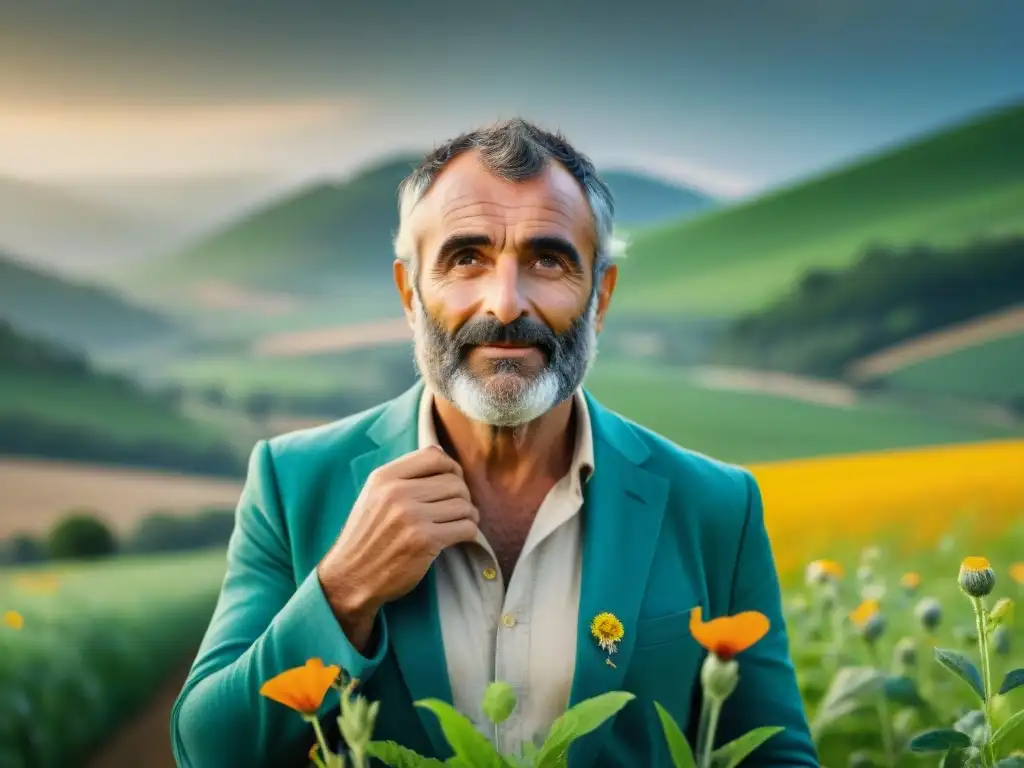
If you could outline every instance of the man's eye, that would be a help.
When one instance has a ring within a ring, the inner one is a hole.
[[[542,268],[547,269],[556,269],[562,267],[562,262],[560,258],[556,256],[548,254],[542,254],[536,258],[536,264]]]
[[[467,266],[475,264],[478,260],[478,255],[472,251],[465,251],[455,254],[451,263],[456,266]]]

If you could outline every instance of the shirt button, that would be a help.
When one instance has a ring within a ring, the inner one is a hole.
[[[482,575],[485,580],[491,581],[497,579],[497,571],[492,567],[488,567],[483,570]]]
[[[511,628],[515,626],[516,622],[514,615],[510,614],[504,614],[501,620],[503,625],[507,628]]]

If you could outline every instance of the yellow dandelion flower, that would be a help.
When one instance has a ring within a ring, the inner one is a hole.
[[[1024,562],[1014,562],[1009,569],[1009,574],[1012,580],[1019,585],[1024,585]]]
[[[613,613],[603,612],[595,616],[591,623],[591,633],[601,648],[611,654],[617,652],[617,645],[624,636],[624,628],[622,623]],[[609,655],[607,663],[614,667]]]
[[[983,597],[991,593],[995,585],[996,576],[988,559],[981,557],[965,557],[962,562],[958,577],[958,583],[964,593],[973,598]]]
[[[900,584],[906,591],[912,593],[917,590],[921,583],[921,578],[919,573],[915,572],[908,572],[901,577]]]
[[[17,631],[22,629],[24,625],[24,619],[21,614],[13,610],[7,610],[3,616],[3,621],[6,626]]]

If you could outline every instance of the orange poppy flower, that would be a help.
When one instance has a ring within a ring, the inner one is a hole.
[[[308,660],[304,666],[287,670],[264,683],[260,690],[260,694],[303,714],[312,715],[318,710],[325,696],[340,674],[340,667],[333,665],[325,667],[320,659],[313,658]]]
[[[702,608],[698,606],[692,610],[690,617],[690,631],[695,640],[703,647],[723,660],[729,660],[737,654],[751,647],[766,635],[770,627],[770,622],[766,616],[756,611],[747,611],[731,616],[717,618],[707,622],[702,622]]]

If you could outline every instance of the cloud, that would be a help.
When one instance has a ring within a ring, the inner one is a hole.
[[[280,157],[293,151],[296,146],[336,136],[338,130],[364,118],[371,111],[369,102],[359,99],[333,98],[290,101],[225,102],[211,105],[166,105],[162,107],[121,105],[98,106],[51,103],[0,103],[0,171],[28,176],[120,175],[143,171],[149,174],[182,174],[246,168],[280,169]]]
[[[604,167],[619,166],[628,167],[694,188],[720,198],[732,199],[744,197],[757,191],[764,185],[752,179],[694,162],[688,159],[660,154],[646,153],[641,151],[612,157],[599,155],[595,155],[595,161]]]

